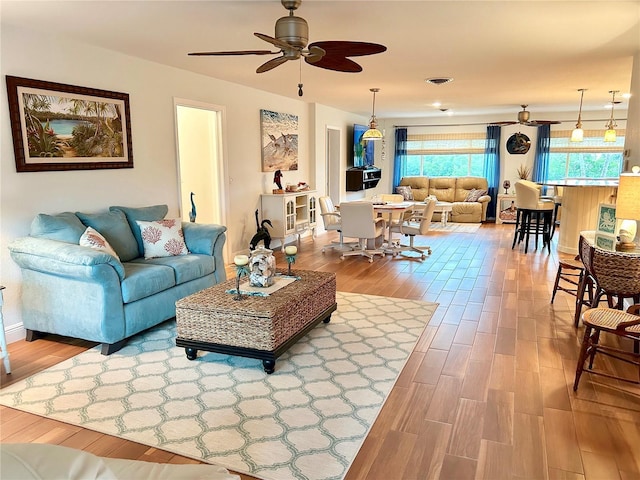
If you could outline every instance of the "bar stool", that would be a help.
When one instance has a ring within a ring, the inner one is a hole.
[[[556,276],[550,304],[554,302],[555,296],[558,290],[563,291],[572,295],[578,299],[579,288],[584,274],[584,266],[579,261],[579,255],[572,260],[560,260]],[[593,290],[589,287],[582,295],[582,300],[580,304],[590,306],[593,300]],[[584,294],[588,293],[588,300],[584,300]]]
[[[552,223],[552,227],[550,236],[553,238],[555,231],[557,225],[559,225],[558,215],[559,209],[562,205],[563,193],[563,187],[556,186],[553,198],[554,203],[554,207]]]
[[[601,333],[613,334],[619,337],[629,339],[636,344],[640,341],[640,305],[634,304],[625,312],[608,308],[595,308],[586,311],[582,317],[585,327],[585,331],[577,365],[573,389],[577,391],[580,378],[584,370],[584,364],[589,358],[588,372],[636,384],[640,383],[640,354],[610,345],[604,345],[600,343]],[[607,371],[600,369],[593,369],[594,360],[597,353],[629,363],[636,366],[639,374],[638,379],[632,379],[614,375],[615,370]]]
[[[550,253],[550,236],[551,226],[554,204],[553,200],[541,198],[540,192],[541,186],[533,182],[525,180],[521,180],[515,183],[516,197],[516,222],[512,249],[524,239],[525,243],[525,253],[527,253],[530,235],[533,234],[535,239],[535,248],[538,249],[538,237],[542,236],[544,250],[545,245]]]

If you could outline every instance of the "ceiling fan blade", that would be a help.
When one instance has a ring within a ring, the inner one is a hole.
[[[289,50],[295,47],[283,41],[277,39],[273,37],[260,33],[254,33],[254,35],[262,40],[272,44],[275,46],[280,48],[284,50]]]
[[[337,55],[345,57],[362,56],[381,53],[387,50],[385,46],[378,44],[366,42],[348,41],[321,41],[312,43],[308,46],[309,50],[313,47],[319,47],[326,51],[326,55]]]
[[[554,124],[558,124],[562,123],[560,121],[542,120],[534,120],[532,121],[524,122],[525,125],[531,126],[550,125]]]
[[[494,126],[502,126],[513,125],[518,123],[520,122],[510,121],[503,121],[499,122],[492,122],[487,125]]]
[[[269,50],[245,50],[243,51],[229,51],[207,52],[196,52],[188,53],[188,55],[193,56],[223,56],[246,55],[264,55],[281,53],[278,51],[273,52]]]
[[[305,59],[307,63],[314,64],[316,63],[325,56],[326,52],[322,49],[320,47],[314,46],[310,48],[309,47],[309,52],[305,55]]]
[[[284,56],[280,56],[270,60],[261,65],[256,71],[256,73],[263,73],[272,69],[284,63],[288,60],[288,58]]]
[[[343,56],[339,56],[324,55],[323,57],[312,63],[308,58],[304,58],[306,62],[313,66],[335,71],[354,73],[361,72],[362,68],[359,64]]]

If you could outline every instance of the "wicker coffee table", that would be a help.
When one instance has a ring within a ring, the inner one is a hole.
[[[244,296],[242,300],[234,300],[235,295],[226,292],[235,288],[235,278],[176,301],[177,347],[184,347],[188,359],[195,360],[199,350],[261,359],[266,373],[274,372],[276,359],[300,338],[321,322],[329,323],[332,312],[336,310],[336,278],[334,273],[306,271],[294,271],[300,279],[267,296]]]

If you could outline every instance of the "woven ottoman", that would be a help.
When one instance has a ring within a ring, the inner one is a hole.
[[[266,296],[243,296],[242,300],[234,300],[235,295],[227,292],[236,288],[234,278],[176,301],[177,347],[184,347],[188,359],[195,360],[199,350],[261,359],[266,373],[273,373],[276,359],[300,338],[321,322],[328,323],[332,313],[336,308],[336,278],[334,273],[306,271],[294,271],[300,279]]]

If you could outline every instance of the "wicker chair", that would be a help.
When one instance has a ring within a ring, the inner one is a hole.
[[[640,305],[634,304],[625,312],[608,308],[595,308],[586,311],[583,316],[583,322],[586,327],[577,365],[573,389],[577,390],[586,360],[589,359],[588,372],[636,384],[640,384],[640,354],[619,347],[612,344],[604,345],[600,343],[601,333],[607,333],[619,337],[620,342],[625,342],[627,338],[637,344],[640,340]],[[634,365],[638,368],[638,379],[633,379],[612,374],[615,370],[593,369],[596,352]]]

